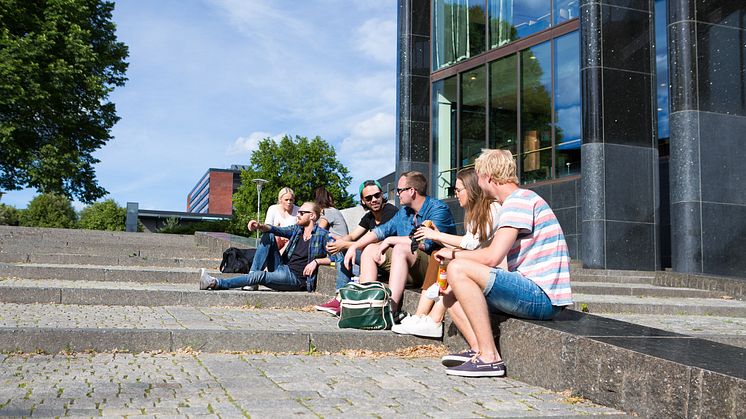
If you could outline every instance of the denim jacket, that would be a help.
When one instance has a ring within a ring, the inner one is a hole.
[[[304,227],[296,225],[286,227],[270,226],[270,232],[281,237],[290,238],[286,250],[281,256],[284,264],[287,264],[297,244],[299,239],[302,238]],[[314,259],[328,257],[326,246],[328,238],[328,231],[316,225],[313,230],[309,247],[308,263]],[[318,270],[318,266],[307,279],[306,283],[308,292],[313,292],[316,287],[316,281]]]
[[[415,227],[421,225],[424,220],[431,220],[441,233],[456,234],[456,230],[452,214],[447,204],[439,200],[426,196],[422,207],[417,214],[412,208],[403,206],[391,220],[377,227],[372,230],[376,235],[379,241],[391,236],[409,236]],[[429,253],[441,247],[441,246],[429,239],[424,241],[424,246],[425,252]]]

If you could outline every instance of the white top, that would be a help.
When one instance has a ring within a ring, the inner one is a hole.
[[[488,246],[499,226],[499,220],[501,207],[499,203],[495,201],[490,205],[490,209],[492,220],[492,224],[493,230],[487,235],[487,239],[481,243],[478,236],[471,232],[471,226],[467,226],[466,233],[462,238],[460,245],[461,248],[471,250]]]
[[[294,205],[291,214],[283,216],[281,212],[281,208],[279,204],[274,204],[269,207],[267,211],[265,220],[264,224],[282,227],[292,226],[292,225],[296,224],[298,211],[299,207]]]

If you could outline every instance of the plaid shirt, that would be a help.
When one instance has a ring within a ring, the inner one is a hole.
[[[302,238],[304,227],[297,225],[285,227],[270,226],[270,232],[281,237],[290,238],[286,250],[281,257],[284,264],[288,263],[290,255],[292,255],[299,240]],[[316,225],[313,230],[309,247],[308,258],[308,263],[315,259],[328,257],[326,246],[328,238],[328,231]],[[313,292],[316,287],[316,279],[318,271],[318,264],[311,276],[309,276],[306,282],[308,292]]]

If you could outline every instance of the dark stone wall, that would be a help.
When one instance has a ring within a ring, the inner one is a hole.
[[[430,0],[398,0],[398,34],[397,51],[398,55],[397,140],[397,154],[396,174],[411,170],[429,173],[430,149],[429,123],[430,119]]]
[[[744,184],[746,177],[746,48],[746,3],[738,1],[714,0],[669,0],[669,62],[671,78],[671,155],[670,159],[671,201],[672,265],[673,271],[743,276],[746,272],[746,191]]]
[[[659,229],[659,185],[656,122],[652,2],[641,0],[612,1],[581,0],[581,79],[583,144],[581,150],[582,171],[581,206],[582,235],[578,236],[580,256],[585,266],[589,268],[654,270],[660,268]]]

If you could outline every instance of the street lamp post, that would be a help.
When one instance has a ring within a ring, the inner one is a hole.
[[[261,195],[261,190],[262,192],[263,187],[268,181],[264,179],[258,178],[254,179],[251,180],[256,184],[258,194],[257,199],[257,222],[260,222],[259,218],[260,218]],[[259,237],[259,230],[257,230],[257,240]]]

